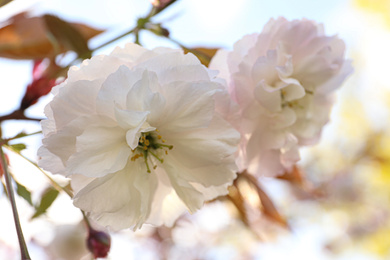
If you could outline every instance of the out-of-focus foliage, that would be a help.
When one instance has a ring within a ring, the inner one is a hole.
[[[32,17],[28,17],[26,13],[21,13],[11,18],[4,27],[0,28],[0,57],[16,59],[42,59],[48,57],[53,57],[56,55],[69,50],[73,50],[77,52],[85,51],[86,45],[85,41],[102,32],[102,31],[83,24],[74,23],[69,24],[56,17],[50,16]]]
[[[390,1],[388,0],[355,0],[356,5],[361,8],[367,11],[380,15],[381,18],[385,21],[387,26],[390,27]]]

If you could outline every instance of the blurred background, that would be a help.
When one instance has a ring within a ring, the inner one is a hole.
[[[302,158],[296,179],[260,179],[260,185],[278,212],[271,214],[266,204],[254,195],[253,187],[243,182],[240,187],[245,202],[240,209],[235,200],[219,200],[209,203],[194,215],[183,215],[172,228],[154,228],[146,225],[139,232],[123,231],[112,234],[112,247],[108,259],[263,259],[267,260],[290,259],[347,259],[366,260],[390,259],[390,83],[388,79],[390,54],[390,0],[272,0],[248,0],[234,1],[212,0],[179,0],[151,20],[167,29],[171,38],[187,47],[222,48],[231,49],[234,42],[247,34],[261,31],[268,19],[283,16],[290,20],[307,18],[324,24],[326,35],[337,35],[346,41],[348,58],[353,60],[355,72],[337,92],[336,102],[319,144],[301,150]],[[55,15],[68,22],[79,23],[104,31],[89,41],[89,48],[93,49],[135,27],[138,18],[146,16],[152,5],[146,0],[87,1],[83,0],[15,0],[0,8],[0,27],[10,25],[10,18],[25,11],[30,16]],[[66,194],[60,193],[48,210],[39,217],[31,219],[36,211],[23,196],[16,197],[23,228],[32,259],[91,259],[85,245],[87,231],[82,222],[82,216]],[[0,58],[0,116],[6,115],[19,108],[27,87],[33,80],[33,60]],[[15,153],[8,152],[13,177],[31,192],[32,205],[38,205],[49,184],[48,179],[30,163]],[[0,185],[0,259],[20,259],[17,238],[13,224],[12,212],[4,190]],[[22,131],[29,133],[40,130],[40,124],[34,121],[5,120],[1,124],[3,138],[11,137]],[[147,49],[159,46],[177,47],[176,43],[147,31],[140,31],[139,40]],[[20,140],[28,147],[21,152],[28,160],[37,161],[36,151],[43,137],[35,135]],[[26,109],[26,116],[44,119],[43,108],[52,97],[48,94]],[[115,46],[134,40],[133,34],[98,49],[94,54],[109,54]],[[64,56],[60,62],[70,61],[76,57],[71,53]],[[0,55],[5,38],[0,28]],[[38,33],[36,28],[26,26],[27,32]],[[65,182],[57,176],[53,176],[59,183]]]

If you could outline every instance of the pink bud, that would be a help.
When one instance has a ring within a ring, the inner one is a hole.
[[[158,8],[162,8],[172,1],[173,0],[151,0],[152,5],[153,5]]]
[[[110,236],[106,233],[101,231],[97,231],[93,229],[90,229],[89,235],[87,241],[87,246],[89,250],[93,255],[96,258],[106,257],[107,256],[110,249],[111,241],[111,240]]]

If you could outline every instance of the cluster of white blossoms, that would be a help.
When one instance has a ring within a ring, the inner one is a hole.
[[[351,71],[350,63],[344,60],[344,43],[337,38],[324,36],[322,29],[314,23],[306,20],[289,22],[281,18],[269,22],[262,33],[249,35],[237,42],[232,52],[220,51],[213,60],[210,66],[220,71],[220,76],[226,80],[217,77],[218,71],[207,69],[193,54],[183,54],[182,50],[163,48],[148,50],[135,44],[128,44],[123,48],[117,48],[109,55],[96,56],[69,70],[67,80],[53,89],[54,98],[45,108],[46,120],[42,121],[44,137],[42,146],[38,152],[40,159],[39,164],[43,169],[69,177],[74,191],[74,204],[100,224],[116,230],[127,228],[139,228],[145,223],[171,226],[184,211],[195,212],[208,200],[227,194],[227,188],[236,177],[237,172],[246,169],[255,174],[274,175],[291,168],[299,158],[297,147],[315,142],[328,118],[332,90],[337,88]]]
[[[326,36],[322,26],[308,20],[300,20],[288,21],[283,18],[269,20],[262,32],[248,35],[236,42],[232,51],[220,50],[210,63],[210,68],[221,71],[220,76],[226,79],[232,99],[238,104],[236,128],[240,131],[242,137],[237,163],[241,171],[246,169],[251,173],[260,176],[275,176],[291,170],[293,166],[300,158],[298,148],[304,145],[312,145],[318,141],[322,128],[328,120],[334,90],[340,87],[345,78],[352,72],[351,62],[344,59],[345,46],[343,41],[335,36]]]

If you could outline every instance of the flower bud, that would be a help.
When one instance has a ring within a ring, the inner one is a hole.
[[[164,7],[172,1],[173,0],[151,0],[152,5],[153,5],[158,8],[162,8]]]
[[[107,256],[110,249],[111,241],[110,235],[106,233],[101,231],[97,231],[93,229],[90,229],[89,235],[87,241],[87,246],[89,250],[93,255],[96,258],[103,258]]]

